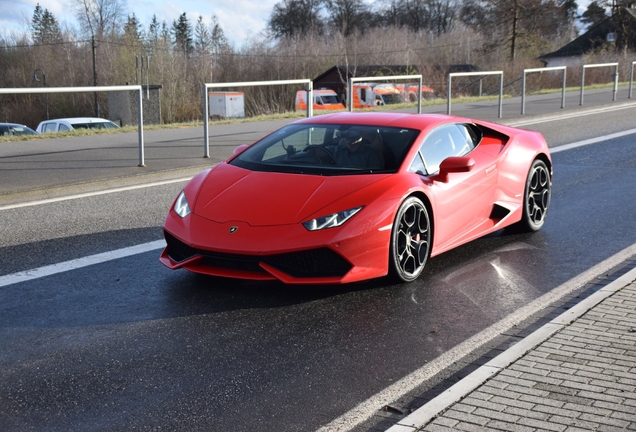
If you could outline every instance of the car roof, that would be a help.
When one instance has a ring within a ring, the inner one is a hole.
[[[90,123],[107,122],[111,122],[110,120],[101,118],[89,117],[78,117],[74,118],[70,118],[52,119],[43,121],[42,123],[54,122],[58,122],[79,123]]]
[[[294,123],[334,124],[349,124],[378,126],[399,127],[423,130],[432,127],[447,123],[470,123],[474,121],[466,118],[439,114],[420,114],[389,112],[369,112],[365,113],[343,112],[330,114],[301,119]]]
[[[16,123],[0,122],[0,125],[7,126],[14,126],[29,127],[23,124]]]

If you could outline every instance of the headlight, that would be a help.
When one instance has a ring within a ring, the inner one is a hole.
[[[176,214],[183,218],[186,216],[191,213],[184,191],[182,191],[178,197],[174,205],[174,210]]]
[[[332,214],[327,216],[317,218],[303,223],[303,226],[310,231],[319,230],[327,228],[331,228],[340,226],[343,224],[363,208],[363,206],[359,207]]]

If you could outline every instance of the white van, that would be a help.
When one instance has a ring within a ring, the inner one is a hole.
[[[115,128],[119,128],[119,126],[108,120],[100,118],[82,117],[78,118],[70,118],[41,121],[36,130],[39,133],[58,132],[67,131],[75,129],[94,129]]]

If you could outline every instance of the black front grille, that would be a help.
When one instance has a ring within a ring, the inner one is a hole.
[[[263,258],[264,262],[294,277],[337,277],[344,276],[352,267],[345,259],[335,252],[328,248],[316,249],[268,256]]]
[[[254,257],[239,255],[224,254],[201,251],[202,259],[200,262],[204,265],[212,267],[219,268],[257,273],[266,273],[264,269],[260,267],[258,259]]]
[[[328,248],[322,248],[296,252],[264,256],[260,257],[256,256],[218,253],[204,250],[195,249],[185,244],[167,232],[164,232],[168,248],[168,254],[175,262],[181,262],[198,255],[203,256],[199,263],[211,267],[255,273],[265,273],[265,270],[259,265],[261,261],[293,277],[301,278],[318,277],[340,277],[345,275],[352,267],[345,259],[335,252]]]
[[[197,250],[189,246],[177,239],[166,231],[164,231],[164,235],[166,240],[168,256],[176,262],[181,262],[193,257],[199,254]]]

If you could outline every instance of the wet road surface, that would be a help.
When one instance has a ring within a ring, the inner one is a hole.
[[[388,285],[384,279],[344,286],[313,287],[233,281],[164,269],[154,251],[0,288],[0,430],[186,430],[285,431],[314,430],[506,315],[636,241],[636,139],[632,136],[554,154],[554,188],[550,212],[543,230],[533,234],[501,231],[430,260],[422,277],[410,284]],[[182,185],[174,185],[0,212],[0,274],[6,274],[160,238],[163,214]]]

